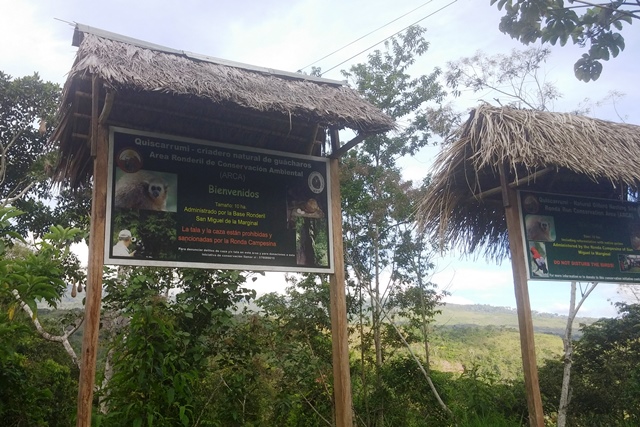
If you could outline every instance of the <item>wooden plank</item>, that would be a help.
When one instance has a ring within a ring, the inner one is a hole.
[[[100,126],[97,133],[96,148],[96,156],[94,160],[94,180],[93,184],[88,266],[84,327],[80,368],[77,414],[77,427],[91,427],[92,402],[95,380],[102,291],[102,279],[104,256],[105,228],[106,218],[106,200],[108,169],[108,131],[106,127]]]
[[[525,182],[534,181],[538,178],[543,176],[555,170],[550,167],[538,171],[525,177],[519,179],[512,182],[507,185],[513,188],[521,185],[525,183]],[[469,200],[479,200],[501,192],[503,193],[503,200],[508,200],[505,196],[504,190],[506,183],[502,183],[502,177],[501,180],[501,186],[490,189],[480,193],[474,195],[469,198]],[[504,169],[500,169],[501,171]]]
[[[348,339],[345,285],[345,270],[343,244],[339,162],[338,158],[331,158],[330,163],[331,207],[333,251],[333,257],[335,272],[330,275],[330,305],[332,341],[335,409],[335,426],[340,427],[353,427],[353,420]],[[332,151],[339,147],[338,131],[332,129],[331,136]]]
[[[317,134],[320,127],[319,124],[315,124],[317,125],[313,126],[311,132],[309,140],[307,143],[307,147],[305,150],[305,154],[308,155],[314,155],[314,150],[316,143]]]
[[[370,134],[361,133],[357,135],[343,146],[338,148],[332,149],[332,153],[331,158],[339,158],[343,156],[348,150],[354,147],[358,144],[365,140]]]
[[[91,111],[91,156],[95,158],[97,151],[96,147],[98,142],[98,123],[99,105],[100,87],[101,85],[100,78],[94,75],[92,79],[92,88]]]
[[[105,100],[102,111],[99,117],[98,123],[103,126],[107,121],[110,113],[113,106],[115,96],[113,91],[108,90],[105,96]]]
[[[523,241],[521,237],[521,221],[518,207],[516,190],[507,185],[503,167],[501,166],[500,174],[502,187],[505,191],[506,200],[504,202],[510,249],[519,327],[520,333],[521,349],[529,416],[529,426],[534,427],[544,427],[544,416],[540,392],[535,350],[534,334],[527,280],[527,274]]]

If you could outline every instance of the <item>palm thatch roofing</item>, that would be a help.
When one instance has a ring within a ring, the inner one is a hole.
[[[470,117],[448,141],[436,160],[432,183],[419,208],[418,219],[423,231],[440,242],[442,249],[446,246],[457,247],[466,254],[479,253],[490,259],[500,260],[509,254],[507,228],[500,184],[500,168],[504,168],[506,182],[512,187],[532,191],[620,200],[625,200],[630,192],[637,192],[640,187],[640,126],[610,122],[577,115],[493,107],[489,105],[481,105],[470,113]]]
[[[237,63],[164,47],[78,24],[74,31],[73,45],[78,47],[75,61],[68,75],[59,112],[59,123],[52,140],[60,145],[61,161],[57,170],[57,178],[75,185],[88,181],[92,173],[89,148],[87,143],[90,131],[92,79],[98,76],[100,83],[100,105],[106,124],[228,143],[302,154],[320,154],[320,145],[325,139],[326,131],[348,128],[361,135],[385,132],[395,127],[393,120],[361,97],[342,82]]]

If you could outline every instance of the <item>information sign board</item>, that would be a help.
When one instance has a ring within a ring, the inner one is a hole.
[[[105,264],[309,272],[333,273],[328,159],[215,143],[112,127],[110,131],[108,195]]]
[[[579,197],[564,195],[527,192],[523,191],[518,193],[521,216],[523,238],[525,243],[526,259],[530,279],[564,281],[632,282],[640,282],[640,204],[613,200]]]

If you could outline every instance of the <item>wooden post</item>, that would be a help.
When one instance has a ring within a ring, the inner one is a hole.
[[[93,177],[92,202],[89,244],[88,271],[86,295],[84,327],[80,368],[77,414],[77,427],[90,427],[91,423],[93,393],[95,381],[97,352],[102,290],[102,277],[104,261],[104,253],[106,210],[106,200],[108,169],[108,132],[106,126],[98,126],[98,113],[97,102],[99,95],[98,79],[94,78],[93,91],[92,126],[91,145],[95,150]]]
[[[521,236],[521,221],[518,206],[516,190],[507,186],[503,166],[500,171],[509,241],[516,301],[520,334],[521,348],[529,417],[529,426],[534,427],[544,427],[544,417],[540,392],[535,350],[533,324],[528,289],[524,248]]]
[[[330,302],[333,362],[335,413],[337,427],[353,427],[353,421],[348,339],[345,287],[345,270],[343,245],[339,164],[339,158],[331,158],[330,163],[331,199],[331,214],[333,231],[332,235],[333,247],[333,257],[335,272],[330,275]],[[335,129],[331,134],[332,152],[336,154],[336,149],[339,145],[338,133]]]

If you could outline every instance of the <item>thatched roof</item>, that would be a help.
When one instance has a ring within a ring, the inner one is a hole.
[[[493,107],[488,105],[482,105],[471,112],[469,119],[447,143],[437,158],[431,186],[420,205],[418,217],[424,231],[444,244],[457,247],[467,254],[480,252],[489,258],[500,259],[508,254],[508,238],[500,189],[499,165],[504,165],[507,181],[518,189],[621,200],[625,198],[628,190],[637,191],[640,187],[640,126],[610,122],[577,115]]]
[[[312,154],[309,145],[321,140],[326,129],[350,128],[361,134],[381,133],[395,126],[392,119],[370,104],[342,82],[237,63],[164,47],[77,24],[73,44],[78,47],[76,59],[66,81],[60,112],[60,122],[54,140],[60,144],[63,163],[58,171],[61,179],[86,180],[91,174],[88,155],[82,147],[88,134],[88,116],[90,112],[91,77],[99,77],[101,82],[101,109],[107,93],[114,95],[115,100],[107,123],[147,130],[296,153]]]

